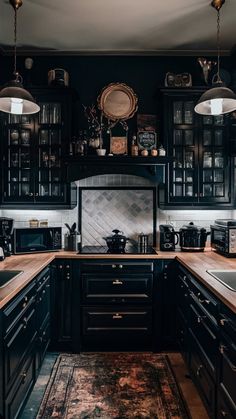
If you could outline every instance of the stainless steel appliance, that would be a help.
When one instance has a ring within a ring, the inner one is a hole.
[[[4,257],[9,256],[12,254],[12,238],[13,224],[14,220],[10,218],[4,217],[0,217],[0,249],[1,247],[4,255]]]
[[[195,225],[192,221],[188,224],[182,226],[179,231],[179,236],[180,246],[182,251],[203,251],[205,247],[206,243],[207,236],[211,232],[207,232],[205,228],[200,226]]]
[[[228,257],[236,257],[236,220],[228,219],[217,219],[211,227],[211,245],[212,249],[221,254]]]
[[[215,278],[225,286],[231,290],[235,292],[236,292],[236,270],[207,270],[207,272]]]
[[[14,254],[29,253],[41,252],[56,251],[60,250],[62,246],[62,231],[61,227],[50,227],[44,228],[38,227],[40,228],[20,228],[14,229],[13,235],[13,239],[14,247],[13,245]]]
[[[160,234],[160,250],[165,251],[174,251],[176,246],[178,242],[178,236],[174,229],[172,225],[166,224],[159,226]]]

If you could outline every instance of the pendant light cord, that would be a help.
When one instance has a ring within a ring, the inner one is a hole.
[[[218,83],[222,84],[222,81],[220,77],[220,8],[218,8],[217,11],[217,78],[216,83]]]
[[[17,9],[15,6],[14,11],[14,70],[13,74],[16,78],[16,81],[18,78],[18,74],[16,68],[16,62],[17,42]]]

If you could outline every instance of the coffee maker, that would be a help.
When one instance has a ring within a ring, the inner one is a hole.
[[[174,230],[173,226],[169,224],[159,225],[160,235],[160,250],[165,251],[173,251],[175,250],[175,246],[178,242],[178,235]]]
[[[2,248],[5,258],[6,256],[10,256],[12,253],[12,241],[13,223],[13,219],[5,217],[0,217],[0,248]]]

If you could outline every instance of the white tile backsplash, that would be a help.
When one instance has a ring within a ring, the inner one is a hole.
[[[211,222],[212,224],[216,218],[236,218],[236,210],[177,210],[165,210],[157,209],[157,230],[159,225],[160,224],[171,223],[177,231],[182,225],[193,221],[197,224],[202,226],[209,230]],[[28,227],[30,219],[35,218],[39,220],[48,220],[49,226],[62,226],[63,235],[67,230],[64,224],[67,223],[70,225],[75,222],[78,223],[78,207],[71,210],[6,210],[4,209],[0,210],[0,216],[12,217],[15,221],[15,227]],[[94,186],[154,186],[148,179],[130,175],[114,174],[112,175],[107,175],[95,176],[78,181],[77,186],[85,187]]]

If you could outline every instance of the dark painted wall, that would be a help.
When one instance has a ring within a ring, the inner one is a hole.
[[[149,56],[60,56],[44,57],[44,56],[33,57],[34,65],[31,74],[32,83],[36,85],[43,85],[47,84],[47,74],[49,69],[58,68],[63,68],[68,71],[70,78],[70,86],[75,88],[79,95],[80,108],[79,110],[81,125],[84,125],[82,114],[82,103],[88,105],[95,103],[98,95],[103,87],[112,82],[123,82],[132,87],[138,96],[139,102],[139,113],[147,113],[156,114],[158,106],[158,88],[164,85],[165,74],[169,71],[176,73],[187,72],[192,73],[193,85],[196,86],[204,85],[201,75],[201,70],[200,66],[197,62],[197,57],[171,57]],[[0,57],[0,84],[5,83],[9,78],[11,74],[13,61],[12,57]],[[229,57],[222,57],[221,63],[221,67],[232,73],[231,64],[232,59]],[[25,57],[18,57],[18,68],[23,77],[25,77],[24,61]]]

